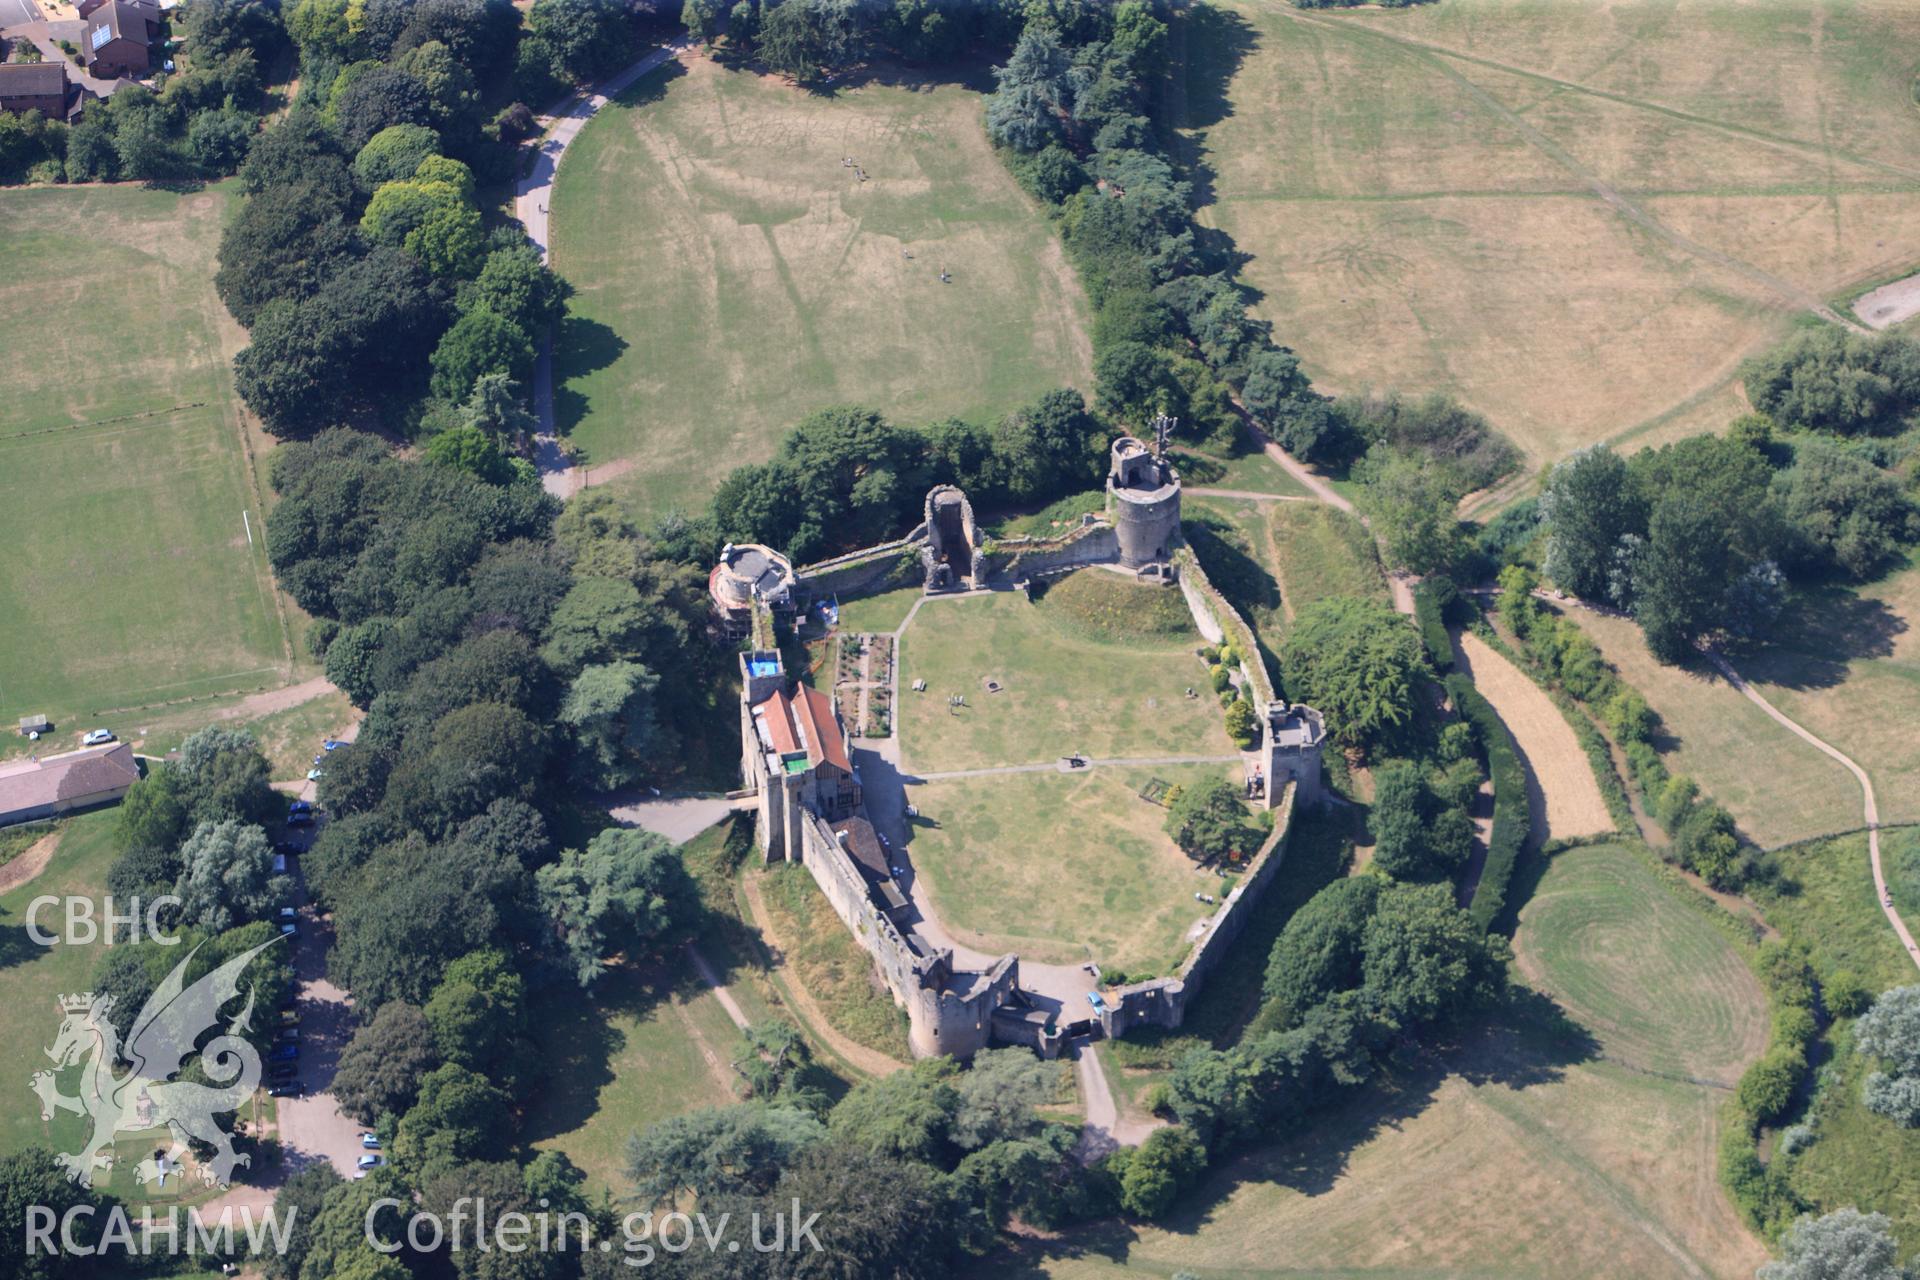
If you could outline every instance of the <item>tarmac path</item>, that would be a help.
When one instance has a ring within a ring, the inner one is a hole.
[[[513,210],[544,261],[550,260],[551,248],[549,219],[554,179],[564,153],[592,117],[643,76],[678,58],[688,45],[683,41],[662,45],[585,93],[572,95],[537,118],[545,131],[537,148],[532,169],[518,182]],[[547,491],[561,497],[570,497],[585,485],[585,469],[574,465],[560,445],[555,429],[552,361],[553,337],[551,330],[543,336],[535,370],[532,397],[538,428],[535,438],[535,461]]]

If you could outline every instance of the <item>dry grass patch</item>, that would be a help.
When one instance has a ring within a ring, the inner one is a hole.
[[[1810,594],[1789,607],[1766,650],[1740,661],[1737,668],[1775,707],[1858,762],[1872,777],[1882,822],[1920,822],[1920,627],[1920,565],[1914,565],[1858,590],[1838,589]],[[1850,804],[1858,804],[1857,787],[1849,780],[1840,796]]]
[[[1596,1038],[1555,1028],[1537,1005],[1516,1010],[1510,1027],[1477,1031],[1443,1054],[1407,1064],[1349,1108],[1315,1117],[1309,1136],[1230,1161],[1162,1224],[1117,1233],[1108,1225],[1029,1246],[977,1269],[978,1277],[1017,1275],[1089,1280],[1195,1271],[1202,1275],[1388,1277],[1465,1276],[1748,1280],[1766,1251],[1743,1227],[1718,1186],[1714,1159],[1721,1090],[1656,1074],[1632,1057],[1734,1079],[1764,1038],[1767,1012],[1756,982],[1728,941],[1626,849],[1593,846],[1556,857],[1523,919],[1519,945],[1528,976]]]
[[[1469,631],[1456,637],[1456,662],[1495,709],[1515,739],[1533,794],[1536,841],[1612,832],[1614,823],[1599,790],[1590,761],[1560,709],[1528,675]]]
[[[825,95],[692,59],[644,80],[586,127],[561,166],[554,197],[554,265],[579,291],[556,348],[559,424],[597,465],[645,453],[645,463],[609,480],[648,512],[699,506],[730,467],[770,457],[783,432],[811,410],[856,401],[906,421],[994,417],[1054,386],[1091,386],[1085,300],[1046,219],[1011,179],[986,142],[978,96],[959,86],[874,83]]]
[[[1663,666],[1652,659],[1637,625],[1631,619],[1598,615],[1582,608],[1568,611],[1629,684],[1643,694],[1663,720],[1663,737],[1657,741],[1672,772],[1689,775],[1734,815],[1743,833],[1760,845],[1774,846],[1862,824],[1859,785],[1839,764],[1792,735],[1699,662],[1685,667]]]
[[[924,604],[901,639],[899,731],[906,760],[912,771],[925,773],[1045,762],[1075,751],[1104,759],[1233,755],[1235,748],[1223,729],[1221,708],[1206,686],[1205,672],[1193,652],[1203,642],[1196,631],[1184,640],[1164,635],[1110,642],[1095,641],[1055,623],[1044,604],[1032,604],[1020,593],[997,593],[988,597],[934,598]],[[967,700],[956,712],[947,703],[955,694]],[[928,681],[926,692],[910,690],[917,678]],[[999,692],[988,692],[988,679],[1000,685]]]
[[[1195,900],[1196,891],[1221,896],[1227,883],[1211,872],[1198,870],[1165,833],[1166,810],[1138,796],[1150,778],[1189,786],[1222,774],[1225,765],[991,776],[932,783],[913,788],[911,798],[925,819],[914,827],[910,853],[916,871],[927,877],[941,922],[968,945],[993,954],[1013,950],[1042,963],[1079,963],[1092,960],[1135,976],[1170,972],[1186,953],[1190,927],[1213,909]]]
[[[1920,12],[1888,1],[1843,9],[1820,0],[1744,6],[1629,2],[1602,6],[1538,0],[1464,0],[1410,11],[1309,14],[1266,2],[1233,5],[1239,26],[1192,49],[1204,78],[1244,55],[1218,103],[1189,87],[1204,154],[1218,176],[1212,217],[1252,258],[1245,275],[1266,295],[1260,306],[1329,389],[1445,390],[1484,412],[1540,466],[1588,443],[1623,435],[1652,442],[1723,424],[1740,405],[1730,377],[1742,357],[1779,339],[1810,302],[1910,261],[1920,172],[1920,118],[1910,108],[1911,61],[1897,52],[1920,37]],[[1622,206],[1601,200],[1595,183],[1621,193]]]

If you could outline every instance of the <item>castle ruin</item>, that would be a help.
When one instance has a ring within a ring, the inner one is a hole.
[[[1180,476],[1165,456],[1164,445],[1172,423],[1163,416],[1155,421],[1156,443],[1153,449],[1134,437],[1123,437],[1113,442],[1107,486],[1107,516],[1117,535],[1119,563],[1140,573],[1172,580],[1171,555],[1181,541]]]
[[[940,485],[927,494],[923,522],[902,538],[795,570],[769,547],[728,544],[709,581],[722,637],[755,640],[739,657],[743,789],[756,799],[756,836],[766,861],[803,864],[909,1017],[909,1043],[915,1056],[951,1055],[965,1060],[993,1044],[1021,1044],[1053,1057],[1073,1027],[1117,1036],[1133,1025],[1179,1026],[1190,998],[1246,923],[1246,915],[1280,869],[1293,808],[1321,802],[1324,723],[1319,711],[1277,698],[1244,620],[1208,581],[1180,534],[1180,477],[1164,455],[1170,420],[1156,422],[1154,446],[1126,436],[1112,444],[1105,515],[1091,513],[1055,536],[984,539],[963,490]],[[1230,637],[1238,654],[1242,686],[1266,712],[1252,757],[1260,802],[1277,811],[1274,833],[1174,976],[1125,986],[1088,1011],[1051,1009],[1020,986],[1018,955],[1005,954],[983,969],[966,968],[917,930],[918,911],[896,881],[892,855],[866,814],[863,783],[837,709],[827,695],[790,680],[771,639],[773,618],[830,598],[861,596],[917,583],[929,594],[1010,588],[1043,577],[1101,565],[1123,567],[1143,580],[1179,585],[1201,634],[1214,644]]]

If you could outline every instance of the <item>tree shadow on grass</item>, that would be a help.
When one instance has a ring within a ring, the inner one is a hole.
[[[668,60],[658,68],[645,74],[619,94],[613,101],[621,107],[640,107],[654,103],[664,98],[671,82],[689,74],[687,64],[676,58]]]
[[[600,1111],[600,1092],[616,1080],[612,1062],[626,1045],[626,1037],[611,1021],[621,1017],[644,1020],[675,994],[690,996],[700,988],[697,977],[684,967],[659,965],[638,967],[623,965],[607,973],[590,993],[567,983],[542,992],[538,1005],[536,1033],[541,1052],[539,1088],[522,1128],[522,1140],[529,1144],[577,1130]]]
[[[1880,600],[1861,596],[1853,586],[1831,585],[1798,592],[1772,631],[1773,641],[1736,663],[1744,677],[1802,691],[1835,687],[1849,679],[1851,661],[1892,657],[1897,639],[1909,630],[1911,623]]]
[[[569,384],[587,374],[610,367],[626,352],[630,344],[607,324],[577,316],[568,316],[560,325],[555,335],[553,356],[555,429],[558,434],[568,436],[585,417],[591,406],[589,396]]]
[[[1568,1068],[1600,1057],[1600,1044],[1546,995],[1519,987],[1502,1007],[1445,1042],[1428,1046],[1402,1045],[1376,1080],[1359,1088],[1346,1100],[1308,1114],[1298,1135],[1223,1160],[1156,1227],[1178,1235],[1194,1235],[1205,1227],[1223,1225],[1232,1193],[1249,1181],[1285,1187],[1312,1198],[1331,1193],[1349,1170],[1355,1153],[1387,1131],[1403,1128],[1433,1104],[1446,1080],[1456,1076],[1471,1087],[1522,1090],[1562,1081]],[[1100,1258],[1124,1266],[1140,1234],[1133,1225],[1110,1220],[1073,1229],[1054,1239],[1019,1241],[992,1257],[993,1275],[1040,1278],[1061,1260]]]
[[[22,964],[48,954],[47,950],[35,944],[30,938],[23,918],[15,919],[10,913],[0,912],[0,971]]]
[[[1241,14],[1212,5],[1197,5],[1186,11],[1186,128],[1208,128],[1233,115],[1229,91],[1231,82],[1246,59],[1260,46],[1259,33]]]

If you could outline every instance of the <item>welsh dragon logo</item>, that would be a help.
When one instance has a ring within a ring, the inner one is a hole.
[[[124,1046],[110,1017],[113,997],[92,993],[61,996],[58,1002],[63,1018],[55,1043],[45,1051],[55,1067],[34,1073],[30,1085],[40,1099],[42,1120],[51,1120],[57,1111],[69,1111],[91,1118],[92,1130],[80,1150],[56,1156],[73,1182],[91,1187],[96,1168],[110,1169],[115,1136],[166,1127],[172,1144],[163,1159],[145,1159],[135,1168],[138,1181],[159,1183],[169,1163],[177,1166],[191,1139],[215,1148],[215,1157],[200,1167],[200,1176],[211,1185],[229,1186],[236,1165],[250,1164],[250,1156],[237,1153],[215,1116],[235,1110],[255,1092],[262,1072],[258,1050],[245,1038],[254,1006],[254,987],[249,985],[244,1006],[222,1032],[198,1050],[202,1072],[213,1085],[172,1079],[195,1053],[198,1039],[219,1022],[221,1008],[239,996],[239,978],[249,963],[277,938],[236,957],[188,986],[184,979],[197,945],[157,988],[130,1025]],[[76,1096],[61,1093],[56,1075],[88,1058]],[[123,1075],[115,1072],[123,1061],[129,1066]]]

